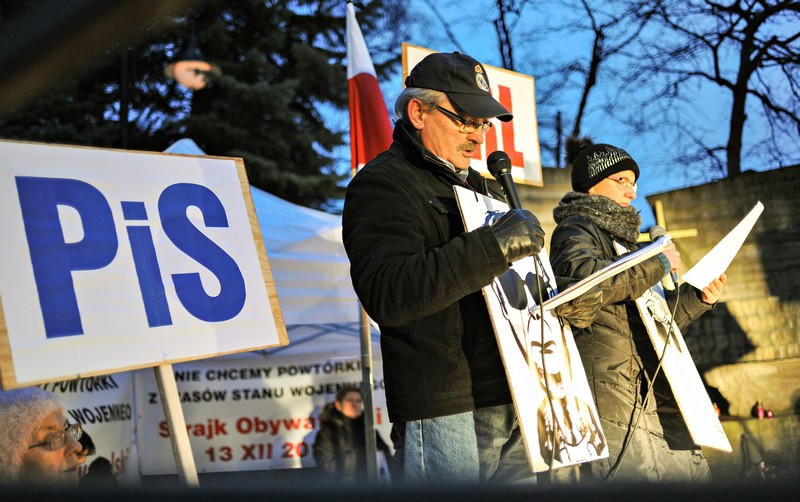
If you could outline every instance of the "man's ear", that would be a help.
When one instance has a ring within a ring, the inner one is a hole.
[[[408,118],[413,127],[418,130],[423,129],[424,123],[424,118],[425,114],[423,104],[421,100],[414,98],[409,101],[408,106]]]
[[[335,401],[334,404],[336,409],[341,412],[342,411],[342,407],[341,402],[337,401]]]

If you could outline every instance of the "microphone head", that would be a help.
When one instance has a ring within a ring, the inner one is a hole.
[[[649,231],[649,235],[652,242],[659,238],[667,234],[665,228],[659,225],[653,225]]]
[[[491,153],[487,159],[487,166],[490,173],[497,181],[500,176],[511,173],[512,164],[509,156],[503,151],[498,150]]]

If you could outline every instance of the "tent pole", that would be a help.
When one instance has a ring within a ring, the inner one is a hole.
[[[371,328],[368,315],[360,305],[360,327],[362,382],[362,391],[364,402],[364,421],[366,456],[367,478],[369,483],[377,483],[377,452],[375,430],[373,384]]]

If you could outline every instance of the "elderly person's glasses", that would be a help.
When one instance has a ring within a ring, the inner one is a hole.
[[[483,122],[475,121],[466,119],[436,104],[436,109],[444,114],[456,122],[461,124],[461,131],[470,134],[477,132],[479,130],[484,133],[493,127],[492,123],[487,121]]]
[[[29,447],[31,449],[38,447],[43,447],[49,450],[54,451],[58,450],[64,447],[69,436],[73,437],[74,439],[79,440],[83,432],[80,423],[76,423],[71,425],[66,421],[64,430],[54,432],[49,434],[42,443],[36,444]]]
[[[636,182],[632,181],[627,178],[623,177],[608,177],[608,179],[615,182],[621,188],[625,189],[632,188],[633,191],[636,192],[638,188]]]

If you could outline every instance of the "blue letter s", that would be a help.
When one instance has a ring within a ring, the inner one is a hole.
[[[225,321],[238,315],[245,303],[246,293],[244,279],[235,261],[223,250],[196,228],[187,217],[186,210],[193,205],[199,208],[203,216],[204,224],[208,227],[227,227],[228,223],[224,207],[215,194],[204,186],[185,183],[179,183],[166,188],[159,198],[158,209],[164,231],[175,246],[212,272],[220,282],[220,293],[215,297],[207,296],[198,273],[172,274],[177,296],[189,313],[201,320],[211,322]]]

